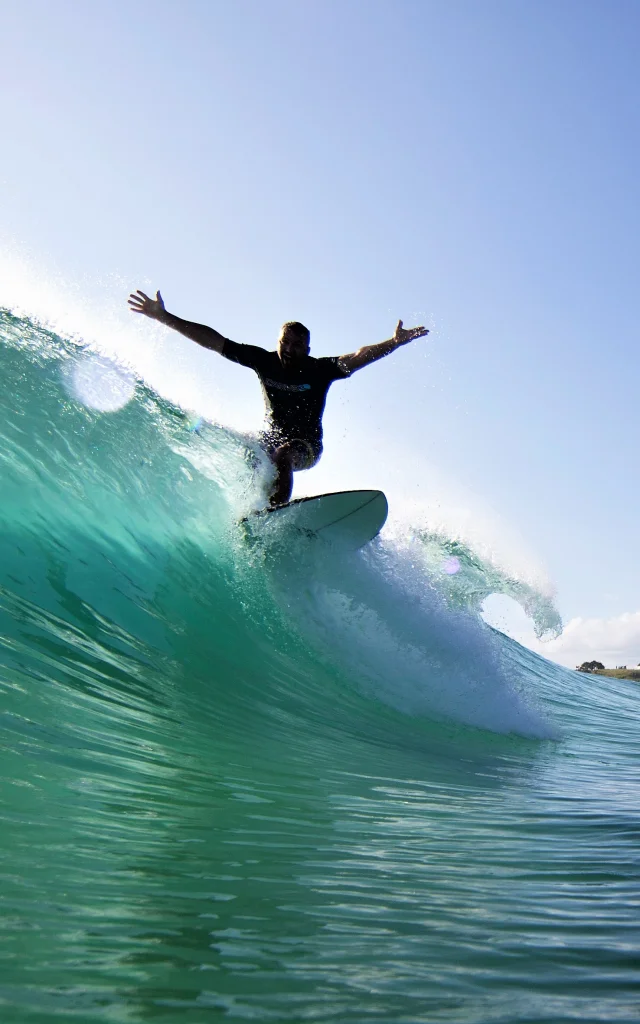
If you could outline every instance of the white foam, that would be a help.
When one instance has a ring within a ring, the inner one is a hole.
[[[359,690],[409,715],[442,718],[497,732],[551,739],[557,734],[552,724],[516,684],[512,670],[502,659],[499,638],[473,613],[449,608],[418,567],[392,545],[379,545],[349,559],[338,559],[329,551],[297,551],[288,564],[281,563],[273,573],[274,592],[286,611],[324,659],[336,666]]]

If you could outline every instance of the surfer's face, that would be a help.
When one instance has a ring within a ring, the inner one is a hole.
[[[278,342],[278,354],[284,367],[294,366],[302,361],[309,353],[309,342],[307,338],[298,332],[285,328],[284,327]]]

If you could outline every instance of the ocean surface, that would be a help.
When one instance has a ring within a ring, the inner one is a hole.
[[[0,650],[0,1019],[2,1023],[208,1021],[477,1022],[634,1021],[640,1020],[640,751],[637,683],[571,673],[533,654],[485,624],[478,613],[487,594],[505,593],[522,603],[540,635],[560,630],[558,615],[546,595],[484,560],[467,545],[417,524],[393,522],[373,544],[351,556],[302,540],[247,544],[236,523],[264,492],[266,470],[246,437],[189,416],[101,358],[31,321],[0,312]]]

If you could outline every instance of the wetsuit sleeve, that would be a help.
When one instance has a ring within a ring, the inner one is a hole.
[[[257,371],[261,369],[266,355],[266,351],[256,346],[241,344],[226,339],[221,354],[229,360]]]
[[[322,370],[328,383],[338,380],[345,379],[351,376],[351,372],[343,367],[340,363],[340,357],[325,357],[318,360],[322,365]]]

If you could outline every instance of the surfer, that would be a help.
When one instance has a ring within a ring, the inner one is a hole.
[[[130,295],[128,302],[132,311],[143,314],[177,331],[200,345],[256,372],[262,385],[267,415],[267,425],[259,440],[275,468],[275,479],[269,500],[272,507],[289,502],[293,485],[293,472],[308,469],[317,463],[322,453],[322,419],[328,390],[332,382],[347,378],[355,371],[389,354],[395,349],[430,333],[422,326],[406,329],[400,319],[391,339],[363,347],[352,353],[336,357],[315,358],[310,355],[310,331],[300,322],[286,322],[281,330],[276,351],[267,351],[259,347],[231,341],[212,328],[185,320],[167,311],[159,290],[154,300],[139,290]]]

